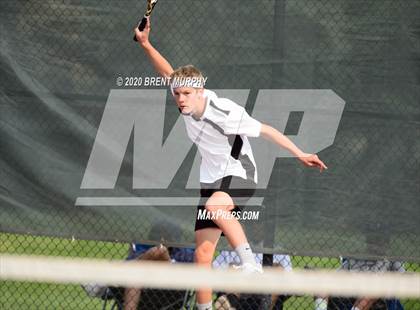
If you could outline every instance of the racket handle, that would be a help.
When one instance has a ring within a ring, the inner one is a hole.
[[[145,29],[147,22],[147,18],[145,17],[144,16],[138,26],[139,31],[143,31]],[[138,41],[135,35],[134,34],[133,40],[137,42]]]

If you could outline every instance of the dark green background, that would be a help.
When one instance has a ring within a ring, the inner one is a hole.
[[[258,89],[331,89],[347,102],[334,144],[319,154],[331,169],[321,175],[303,168],[293,159],[277,159],[268,190],[261,192],[266,197],[262,211],[264,218],[256,227],[247,227],[256,248],[267,251],[329,256],[386,257],[410,260],[420,260],[420,18],[420,1],[402,1],[302,1],[223,1],[161,0],[154,11],[151,40],[174,67],[191,63],[203,70],[208,79],[209,89],[252,89],[247,108],[251,112]],[[108,94],[118,76],[155,76],[153,69],[142,51],[132,40],[132,29],[144,10],[144,2],[134,1],[28,1],[0,1],[0,231],[106,240],[147,240],[151,223],[159,219],[170,220],[181,228],[181,234],[166,236],[169,242],[187,244],[193,243],[194,208],[120,208],[83,208],[73,206],[77,196],[88,195],[79,188]],[[129,147],[116,190],[140,196],[145,193],[131,190],[132,167]],[[178,114],[172,101],[168,99],[165,132],[168,133]],[[166,196],[179,187],[188,171],[187,163],[169,190],[159,192]],[[102,195],[111,195],[116,192],[104,191]]]

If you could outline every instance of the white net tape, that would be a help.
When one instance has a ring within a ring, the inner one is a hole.
[[[147,287],[181,289],[187,289],[205,287],[222,291],[260,293],[308,294],[322,296],[350,296],[420,298],[420,275],[409,273],[371,273],[337,271],[303,270],[287,272],[269,268],[265,269],[263,274],[250,274],[246,275],[236,270],[220,270],[200,268],[193,264],[174,264],[142,261],[128,262],[67,258],[2,255],[0,259],[0,280],[8,280],[38,282],[47,282],[69,284],[97,283],[103,285],[131,287]]]

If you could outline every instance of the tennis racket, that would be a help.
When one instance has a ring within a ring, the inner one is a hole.
[[[138,29],[141,31],[143,31],[146,26],[147,22],[147,16],[148,18],[151,14],[158,0],[147,0],[147,8],[143,18],[142,19],[138,24]],[[134,34],[133,40],[136,41],[138,40]]]

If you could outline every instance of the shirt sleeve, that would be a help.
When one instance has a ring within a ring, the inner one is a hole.
[[[243,135],[250,137],[259,137],[261,129],[261,123],[257,120],[251,117],[242,106],[237,105],[231,112],[226,119],[225,126],[224,130],[226,134]]]

